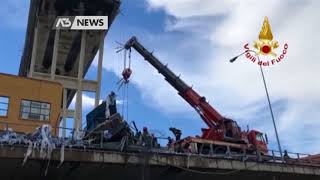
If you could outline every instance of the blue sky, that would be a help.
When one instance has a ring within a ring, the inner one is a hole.
[[[289,46],[288,54],[283,62],[273,67],[265,68],[265,72],[281,140],[283,148],[292,151],[315,153],[320,151],[320,134],[316,132],[320,127],[319,113],[320,99],[319,67],[320,69],[319,56],[313,43],[320,41],[320,36],[317,31],[320,27],[316,22],[320,18],[317,12],[320,5],[318,1],[309,0],[305,1],[281,1],[271,0],[262,4],[249,0],[240,2],[236,1],[196,0],[124,0],[121,7],[121,13],[117,18],[111,28],[105,41],[105,51],[102,93],[104,99],[108,91],[117,89],[116,83],[122,70],[123,59],[120,54],[116,54],[114,49],[117,45],[115,41],[124,42],[134,35],[164,63],[168,63],[170,68],[184,79],[188,84],[193,86],[200,94],[206,96],[210,103],[223,115],[235,119],[242,128],[250,127],[268,133],[270,142],[270,148],[276,149],[274,133],[261,78],[257,66],[247,61],[243,58],[235,64],[229,64],[227,60],[243,51],[243,44],[256,40],[261,27],[264,16],[268,16],[270,21],[274,36],[280,43],[288,42]],[[183,129],[183,136],[200,134],[200,129],[206,126],[191,107],[190,108],[152,67],[144,61],[141,56],[133,52],[132,61],[133,74],[131,80],[129,94],[129,121],[135,120],[139,127],[147,126],[157,134],[167,136],[171,135],[167,128],[173,126]],[[17,74],[23,48],[28,9],[28,2],[5,0],[2,4],[0,16],[3,26],[0,31],[0,52],[3,58],[0,62],[0,72]],[[89,112],[93,103],[93,94],[86,94],[84,98],[84,112]],[[95,79],[96,68],[93,64],[86,78]],[[122,99],[121,92],[118,92],[120,101]]]

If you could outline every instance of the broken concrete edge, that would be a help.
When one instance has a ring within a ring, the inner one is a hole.
[[[244,162],[236,160],[226,159],[218,159],[199,156],[190,156],[174,154],[149,153],[147,152],[124,152],[106,151],[86,149],[65,148],[64,155],[64,162],[98,163],[115,164],[133,164],[137,165],[147,163],[154,166],[170,166],[183,169],[182,170],[204,169],[198,172],[208,172],[214,170],[223,170],[231,173],[241,171],[250,171],[273,172],[296,174],[316,175],[320,177],[320,167],[312,166],[307,166],[266,162]],[[22,163],[28,148],[20,146],[12,146],[0,145],[0,159],[21,159],[21,163]],[[28,159],[31,160],[44,160],[40,155],[40,149],[34,149]],[[51,161],[60,161],[61,155],[60,149],[56,149],[52,151]]]

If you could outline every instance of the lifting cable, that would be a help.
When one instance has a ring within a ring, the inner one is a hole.
[[[124,111],[125,109],[124,105],[125,97],[124,96],[125,92],[123,87],[122,92],[122,105],[121,103],[122,107],[122,115],[124,115]],[[120,86],[119,88],[121,88]]]
[[[129,83],[127,83],[126,86],[126,96],[127,94],[126,101],[126,107],[127,105],[126,109],[127,115],[126,113],[127,117],[126,120],[129,121]]]
[[[122,103],[122,114],[124,117],[125,105],[124,107],[125,95],[124,97],[125,93],[125,89],[123,87],[122,92],[122,100],[123,98]],[[123,64],[124,62],[123,66],[124,70],[126,67],[126,60],[127,62],[126,58],[127,56],[127,52],[125,49],[123,52]],[[118,82],[117,84],[119,84],[118,90],[120,90],[123,84],[123,78],[121,78]]]
[[[129,81],[128,79],[126,85],[125,83],[126,87],[126,92],[127,90],[126,95],[127,95],[126,100],[126,104],[127,108],[126,106],[127,116],[127,121],[129,121]],[[130,75],[129,74],[129,78],[132,72],[131,67],[131,47],[129,50],[129,56],[128,54],[129,60],[129,64],[128,68]]]
[[[122,95],[123,99],[122,106],[122,113],[124,117],[126,112],[126,118],[128,121],[129,117],[129,100],[128,102],[129,96],[129,79],[132,73],[131,66],[131,49],[127,50],[125,49],[121,49],[124,50],[124,60],[123,65],[124,67],[122,73],[122,78],[116,83],[120,86],[118,86],[118,92],[122,87]],[[127,60],[127,55],[128,57],[128,63]],[[129,51],[129,53],[126,52]]]

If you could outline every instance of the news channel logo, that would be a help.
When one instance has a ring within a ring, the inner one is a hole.
[[[55,21],[54,24],[53,29],[72,30],[107,30],[108,28],[108,16],[58,16]]]

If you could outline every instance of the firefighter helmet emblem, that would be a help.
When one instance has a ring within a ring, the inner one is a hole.
[[[269,22],[267,17],[265,17],[264,20],[262,28],[259,35],[259,40],[255,41],[254,44],[254,48],[256,48],[257,49],[259,54],[264,55],[269,55],[269,54],[275,57],[276,55],[277,57],[276,53],[273,52],[273,49],[275,49],[279,47],[278,42],[273,40],[273,36]]]

